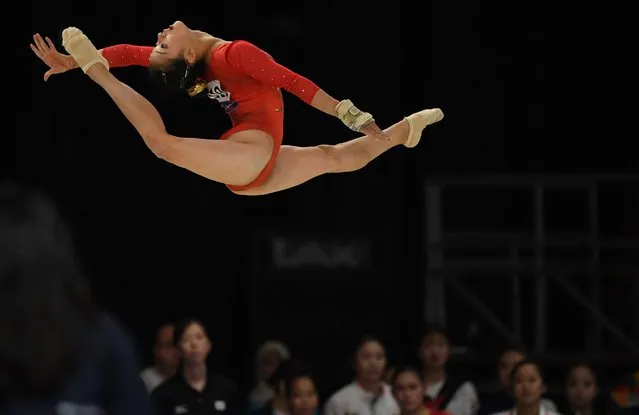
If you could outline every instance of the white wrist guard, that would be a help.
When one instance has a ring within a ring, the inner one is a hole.
[[[363,126],[375,120],[370,113],[361,111],[348,99],[339,102],[335,109],[338,118],[349,128],[355,131],[359,131]]]

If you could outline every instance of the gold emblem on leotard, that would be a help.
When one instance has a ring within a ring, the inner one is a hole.
[[[188,89],[188,96],[193,97],[201,93],[207,89],[207,85],[206,81],[202,80],[198,80],[193,86]]]

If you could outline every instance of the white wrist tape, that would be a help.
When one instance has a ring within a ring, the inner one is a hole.
[[[349,128],[355,131],[359,131],[361,128],[374,120],[373,116],[367,112],[363,112],[354,106],[351,100],[347,99],[339,102],[335,109],[338,118]]]
[[[73,58],[81,69],[86,73],[94,64],[102,64],[109,70],[109,65],[105,58],[99,52],[88,38],[81,30],[74,27],[69,27],[63,31],[62,35],[63,39],[63,46],[66,50]]]

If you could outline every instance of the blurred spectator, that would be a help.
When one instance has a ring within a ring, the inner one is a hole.
[[[397,368],[393,366],[387,366],[387,369],[385,370],[384,377],[384,381],[392,387],[393,384],[393,380],[395,377],[396,370]]]
[[[306,377],[311,378],[310,372],[305,367],[302,363],[288,359],[279,364],[277,370],[267,379],[267,383],[275,392],[274,397],[259,408],[252,410],[250,415],[291,415],[291,394],[287,390],[287,385],[291,383],[293,379]],[[317,400],[317,390],[310,394],[310,388],[308,396],[309,400],[313,395]],[[318,403],[314,402],[315,412],[317,412]]]
[[[148,391],[151,392],[167,379],[175,374],[179,363],[179,356],[173,340],[174,326],[171,322],[159,327],[157,331],[153,350],[154,360],[154,365],[143,370],[140,375],[145,384]]]
[[[556,411],[550,411],[542,405],[542,396],[546,390],[546,386],[540,366],[535,362],[528,360],[523,360],[516,364],[512,371],[511,376],[512,393],[515,398],[515,404],[513,408],[497,413],[499,415],[557,415]]]
[[[249,411],[262,407],[266,403],[272,400],[275,394],[274,386],[268,383],[267,379],[275,373],[281,363],[290,359],[290,353],[287,347],[283,343],[275,341],[268,341],[260,346],[256,354],[255,364],[256,374],[256,385],[250,393],[249,398]]]
[[[1,413],[6,415],[73,414],[147,415],[151,413],[151,402],[138,375],[139,367],[132,343],[123,330],[112,318],[98,310],[94,303],[87,283],[79,266],[69,233],[51,202],[44,196],[13,185],[0,185],[0,313],[0,395],[4,400]]]
[[[505,411],[510,409],[516,404],[512,394],[511,379],[512,369],[520,362],[526,360],[527,354],[523,350],[511,348],[503,351],[498,358],[497,371],[499,383],[499,388],[496,392],[483,394],[481,400],[480,414],[485,415]],[[552,412],[557,412],[557,406],[550,400],[546,399],[542,399],[542,406]]]
[[[637,414],[639,411],[639,370],[631,374],[612,390],[611,395],[613,403],[612,413],[615,415]]]
[[[398,404],[402,415],[438,415],[437,410],[425,408],[423,404],[423,399],[425,391],[424,384],[423,374],[419,369],[409,366],[397,368],[393,375],[391,382],[393,393]]]
[[[446,372],[446,367],[450,354],[451,345],[446,331],[440,327],[429,327],[423,333],[418,354],[422,363],[426,389],[424,399],[424,404],[427,408],[447,412],[454,415],[472,415],[476,413],[479,407],[479,403],[477,393],[473,384],[465,379],[450,375]]]
[[[384,345],[378,340],[371,337],[365,337],[359,344],[354,355],[355,381],[344,387],[334,394],[328,401],[325,407],[325,415],[344,415],[348,414],[367,415],[395,415],[399,414],[399,408],[392,394],[391,388],[384,382],[383,377],[386,366],[386,355]]]
[[[288,397],[286,391],[286,385],[293,362],[290,359],[279,364],[277,369],[266,381],[267,385],[274,390],[274,394],[273,398],[265,403],[260,407],[250,410],[249,413],[253,415],[289,415],[289,406]]]
[[[597,398],[599,394],[599,390],[596,373],[590,365],[584,363],[580,363],[572,366],[569,370],[566,385],[566,390],[567,410],[562,413],[565,415],[602,415],[604,411],[597,404]]]
[[[290,415],[316,415],[318,412],[319,402],[319,398],[316,385],[313,377],[308,370],[300,370],[300,366],[294,366],[288,371],[285,386],[286,393],[288,400],[289,411]]]
[[[212,347],[211,342],[203,325],[195,320],[188,320],[175,327],[174,336],[174,341],[181,358],[181,364],[176,374],[159,386],[151,393],[158,415],[188,414],[193,415],[205,415],[222,414],[237,415],[239,411],[239,398],[237,388],[234,382],[220,375],[209,371],[207,365],[207,359]]]

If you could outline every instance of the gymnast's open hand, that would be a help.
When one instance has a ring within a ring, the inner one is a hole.
[[[56,74],[60,74],[77,67],[75,60],[71,56],[59,53],[50,38],[46,37],[46,41],[38,34],[33,35],[34,44],[29,45],[33,51],[50,69],[44,73],[44,81],[47,81],[50,76]]]
[[[389,141],[390,137],[383,132],[377,124],[373,121],[360,128],[360,132],[377,139],[385,141]]]

